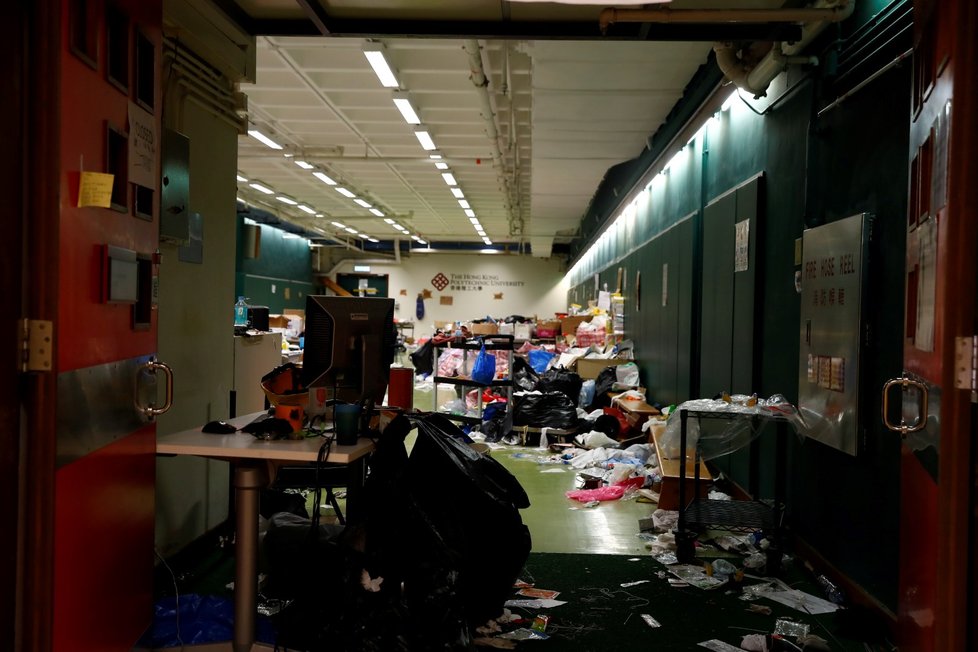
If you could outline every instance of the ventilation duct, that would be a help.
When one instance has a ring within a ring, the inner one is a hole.
[[[812,6],[792,9],[677,9],[665,8],[643,9],[604,9],[599,19],[602,32],[613,22],[702,23],[802,23],[802,37],[797,42],[768,44],[718,43],[714,46],[718,66],[735,85],[757,97],[764,96],[771,81],[790,64],[817,64],[817,58],[798,56],[829,24],[840,22],[851,16],[856,0],[817,0]]]

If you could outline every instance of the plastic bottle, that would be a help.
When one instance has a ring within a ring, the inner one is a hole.
[[[239,296],[234,308],[234,326],[238,327],[239,326],[244,327],[248,325],[247,313],[248,311],[246,302],[244,296]]]
[[[844,597],[840,588],[824,575],[818,575],[816,578],[817,583],[822,587],[827,599],[832,602],[840,605],[844,603]]]

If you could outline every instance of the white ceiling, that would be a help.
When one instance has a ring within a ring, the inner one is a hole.
[[[383,43],[402,90],[407,93],[492,243],[519,249],[529,245],[535,256],[550,256],[554,245],[570,243],[607,169],[639,155],[679,99],[698,66],[706,62],[712,41],[486,39],[329,36],[258,36],[256,83],[240,85],[248,100],[248,120],[286,148],[276,152],[246,134],[239,137],[239,172],[250,181],[256,180],[324,214],[318,219],[239,183],[240,197],[278,212],[281,217],[324,234],[343,233],[359,246],[360,238],[334,227],[334,221],[386,242],[402,234],[292,162],[306,160],[437,249],[439,243],[482,243],[469,218],[393,103],[393,90],[382,87],[362,51],[368,41]],[[447,4],[436,2],[319,2],[275,0],[237,3],[245,13],[283,21],[312,15],[369,18],[400,17],[457,20],[471,7],[472,17],[509,18],[586,11],[578,6],[512,4],[501,0],[472,0]],[[491,116],[485,116],[483,90],[476,85],[479,64],[484,67]],[[712,6],[780,6],[779,0],[736,1]],[[493,130],[499,155],[494,162]],[[595,19],[601,7],[587,8]],[[683,5],[704,5],[688,0]]]

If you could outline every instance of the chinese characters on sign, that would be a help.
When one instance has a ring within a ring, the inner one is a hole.
[[[816,308],[827,308],[846,305],[846,288],[841,284],[845,277],[856,273],[853,252],[834,256],[824,257],[817,260],[810,260],[805,263],[805,283],[811,287],[809,292],[811,307]],[[827,287],[813,287],[811,282],[822,278],[822,286],[836,277],[840,277],[840,285]]]
[[[453,292],[480,292],[486,290],[494,291],[503,287],[521,287],[525,285],[525,281],[501,279],[498,275],[484,274],[451,273],[447,276],[439,272],[432,280],[432,285],[441,292],[446,288]]]

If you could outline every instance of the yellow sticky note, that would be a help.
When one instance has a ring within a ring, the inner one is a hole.
[[[111,204],[112,191],[114,178],[113,174],[82,171],[80,175],[78,202],[78,207],[91,206],[109,208]]]

